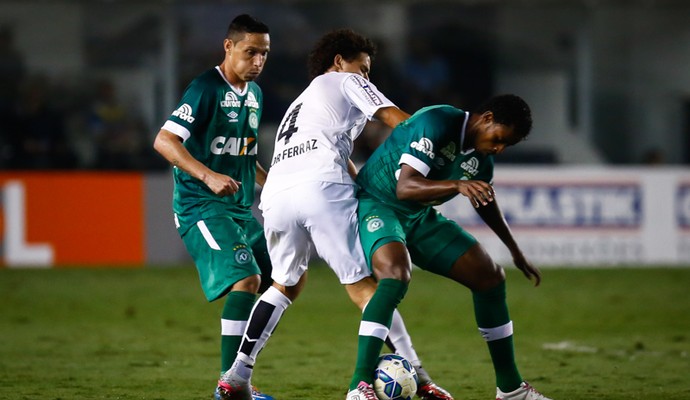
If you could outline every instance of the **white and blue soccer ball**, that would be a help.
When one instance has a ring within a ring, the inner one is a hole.
[[[374,379],[373,387],[377,396],[380,400],[410,400],[414,397],[417,390],[418,380],[417,374],[413,366],[407,359],[395,354],[384,354],[379,357]]]

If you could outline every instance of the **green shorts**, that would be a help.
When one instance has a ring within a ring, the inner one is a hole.
[[[454,262],[470,248],[477,243],[476,239],[455,222],[448,219],[430,207],[422,212],[412,215],[407,215],[391,207],[372,198],[365,193],[360,192],[358,213],[360,233],[360,240],[369,266],[371,269],[371,258],[375,251],[383,245],[394,241],[404,243],[408,249],[413,263],[420,268],[446,277]]]
[[[270,284],[271,267],[262,226],[255,219],[247,220],[235,219],[228,217],[214,217],[197,222],[182,235],[182,239],[196,266],[204,293],[208,301],[213,301],[225,295],[235,283],[249,276],[258,274],[262,275],[262,288]]]

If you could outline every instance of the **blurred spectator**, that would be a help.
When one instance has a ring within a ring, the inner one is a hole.
[[[94,167],[100,169],[141,169],[147,167],[146,150],[150,147],[145,138],[146,130],[140,118],[130,114],[117,95],[115,85],[110,81],[105,79],[98,82],[90,105],[87,112],[86,124],[94,147],[95,160]]]
[[[411,39],[409,51],[401,71],[404,79],[404,83],[411,89],[408,95],[409,102],[401,107],[407,106],[407,111],[411,113],[426,105],[438,103],[438,99],[443,99],[447,97],[446,93],[450,82],[450,69],[448,61],[443,54],[433,49],[427,41],[420,37]]]
[[[13,30],[8,26],[1,26],[0,31],[0,121],[3,121],[0,125],[0,167],[11,168],[19,147],[18,119],[17,111],[20,85],[25,76],[25,66],[23,56],[15,47]]]
[[[354,147],[352,155],[350,157],[355,164],[359,166],[365,163],[366,161],[378,146],[386,140],[392,131],[392,129],[382,122],[377,120],[372,120],[366,124],[364,129],[358,139],[354,141]]]
[[[642,159],[642,164],[652,166],[661,165],[666,163],[666,159],[662,150],[658,148],[651,148],[644,152]]]
[[[266,64],[266,69],[259,79],[259,82],[262,87],[266,87],[265,92],[264,107],[262,119],[272,122],[279,123],[285,111],[289,106],[292,101],[309,83],[306,63],[307,55],[306,51],[299,52],[293,50],[278,52],[272,52],[269,56],[270,62]]]
[[[372,68],[370,75],[370,81],[375,82],[377,88],[404,111],[412,115],[417,109],[412,106],[408,108],[410,94],[408,90],[408,83],[412,84],[414,82],[407,82],[401,74],[400,67],[393,58],[389,50],[388,44],[385,38],[373,38],[372,40],[376,43],[377,49],[375,56],[371,58]]]
[[[3,25],[0,29],[0,109],[4,109],[10,105],[14,105],[19,92],[20,85],[25,75],[25,66],[23,56],[15,47],[14,42],[14,34],[11,28]]]
[[[23,88],[17,111],[17,129],[16,146],[11,167],[22,169],[58,169],[73,168],[75,164],[75,158],[65,134],[64,112],[54,107],[49,101],[49,97],[52,93],[52,87],[49,80],[42,75],[28,78]]]

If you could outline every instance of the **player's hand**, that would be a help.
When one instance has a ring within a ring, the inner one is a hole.
[[[494,200],[495,194],[493,187],[487,182],[476,180],[458,180],[457,183],[457,191],[461,194],[468,198],[474,207],[477,208],[481,205],[485,205]]]
[[[534,279],[535,286],[539,286],[541,279],[541,274],[540,270],[527,260],[523,253],[519,250],[512,251],[512,254],[514,263],[517,268],[522,271],[526,278],[530,280]]]
[[[239,182],[226,175],[221,174],[213,172],[205,177],[204,182],[215,194],[222,197],[234,195],[239,189],[241,182]]]

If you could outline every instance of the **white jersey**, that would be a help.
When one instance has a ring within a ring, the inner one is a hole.
[[[343,284],[355,283],[370,275],[359,239],[357,212],[356,185],[348,173],[347,164],[353,148],[353,142],[361,133],[367,121],[371,119],[379,108],[395,106],[372,84],[358,74],[332,72],[316,77],[290,106],[278,129],[271,166],[262,192],[260,205],[264,218],[264,229],[269,253],[273,266],[272,277],[275,282],[287,286],[295,286],[307,268],[313,250],[328,263]]]
[[[372,119],[374,114],[379,108],[396,106],[388,99],[369,81],[357,74],[340,72],[329,72],[315,78],[290,106],[279,126],[275,141],[274,151],[267,180],[262,191],[262,201],[287,188],[303,182],[325,182],[355,184],[348,173],[347,164],[353,149],[353,142],[361,133],[367,121]]]

